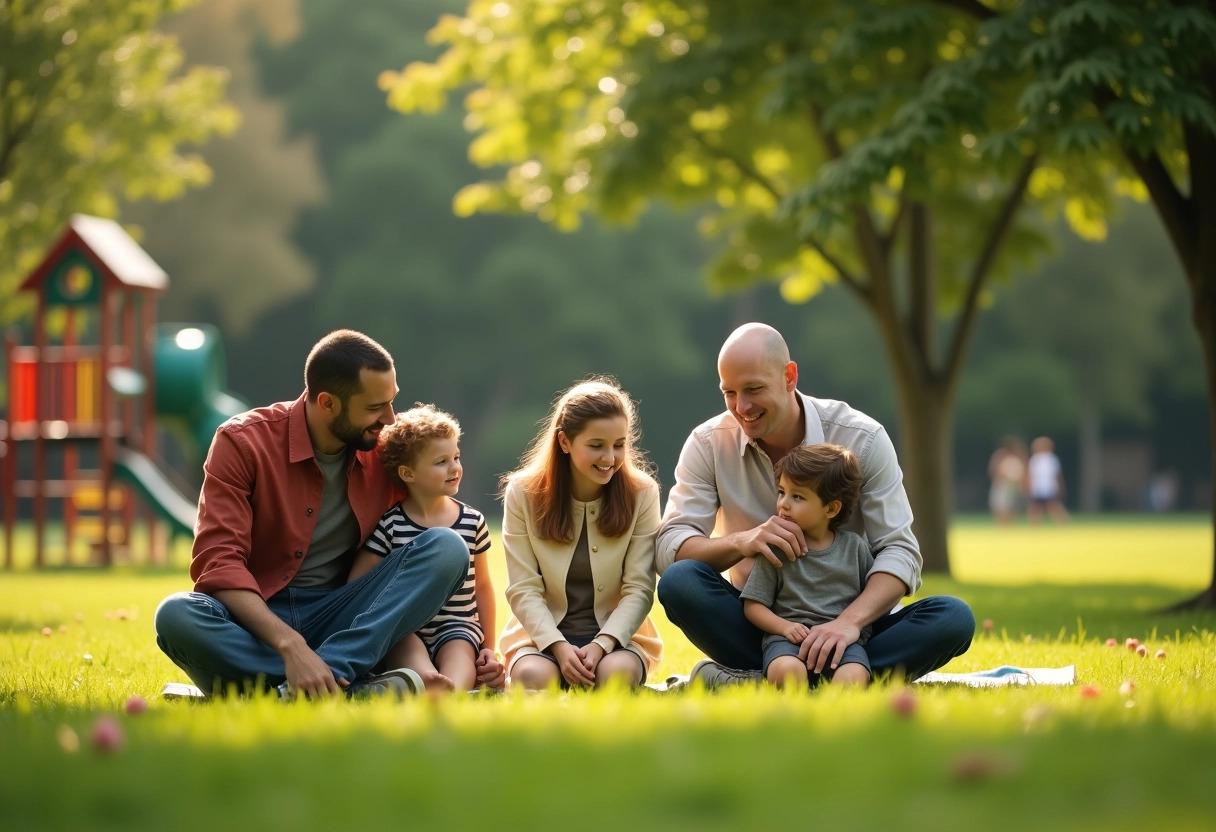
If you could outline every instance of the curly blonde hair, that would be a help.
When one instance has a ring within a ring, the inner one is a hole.
[[[394,423],[384,428],[381,432],[379,444],[381,460],[384,467],[391,476],[397,477],[400,466],[412,467],[421,451],[427,442],[437,439],[453,438],[459,440],[461,433],[459,423],[452,415],[429,404],[417,403],[413,408],[397,414]]]

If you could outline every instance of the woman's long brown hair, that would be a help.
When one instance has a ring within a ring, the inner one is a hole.
[[[614,538],[625,534],[632,524],[637,495],[653,477],[651,465],[638,445],[640,434],[634,402],[612,377],[598,376],[575,384],[556,399],[541,429],[530,443],[517,468],[502,478],[503,489],[510,481],[519,481],[529,499],[540,539],[572,542],[575,535],[572,510],[573,478],[570,460],[560,446],[558,435],[563,432],[571,443],[595,419],[624,417],[626,422],[626,453],[623,465],[605,486],[601,499],[603,505],[596,521],[597,528],[605,537]]]

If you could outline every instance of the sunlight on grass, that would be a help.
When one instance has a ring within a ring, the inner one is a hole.
[[[1211,784],[1216,778],[1216,613],[1164,614],[1160,608],[1207,584],[1211,546],[1208,524],[1119,523],[1005,531],[975,522],[954,530],[956,579],[930,575],[920,595],[952,593],[970,602],[980,626],[971,649],[944,669],[961,672],[1003,665],[1077,668],[1077,686],[978,690],[957,686],[915,686],[908,716],[892,707],[899,685],[849,693],[829,687],[798,697],[767,688],[661,694],[650,691],[453,697],[443,700],[295,703],[259,698],[197,704],[159,700],[162,682],[185,678],[155,647],[151,617],[161,597],[189,586],[184,570],[0,572],[0,816],[6,829],[86,829],[342,828],[371,825],[444,830],[467,826],[600,829],[676,829],[803,828],[812,822],[850,828],[1212,830]],[[654,616],[668,647],[659,676],[688,670],[701,656],[655,609]],[[110,754],[92,748],[98,718],[114,717],[123,744]],[[147,712],[128,717],[122,707],[132,695],[148,700]],[[1146,644],[1145,657],[1124,646],[1131,636]],[[499,594],[504,586],[500,553],[495,555]]]
[[[1209,522],[1180,523],[1165,521],[1125,524],[1082,521],[1061,528],[1048,526],[1032,527],[1024,525],[1001,528],[986,524],[955,525],[950,534],[952,576],[962,583],[991,583],[1009,585],[1037,583],[1070,584],[1118,583],[1145,584],[1197,590],[1207,586],[1213,573],[1213,533]]]

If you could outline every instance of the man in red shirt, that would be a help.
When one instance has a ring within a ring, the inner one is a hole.
[[[381,429],[394,420],[393,401],[398,392],[392,358],[378,343],[361,333],[339,329],[316,343],[305,364],[305,393],[297,400],[258,408],[232,418],[217,430],[205,463],[191,567],[195,591],[174,594],[161,603],[154,618],[158,646],[206,693],[276,687],[284,695],[328,696],[333,694],[414,689],[417,677],[402,669],[372,675],[391,646],[429,621],[464,580],[468,564],[467,546],[452,529],[431,529],[386,557],[375,569],[347,584],[351,559],[386,510],[403,496],[380,460],[377,445]]]

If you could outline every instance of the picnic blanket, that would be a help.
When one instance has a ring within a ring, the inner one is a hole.
[[[1076,682],[1075,664],[1057,668],[1021,668],[1008,665],[1004,665],[993,669],[963,673],[953,673],[931,672],[915,680],[917,684],[955,683],[976,687],[991,687],[1013,685],[1070,685]]]
[[[963,684],[974,687],[993,687],[1013,685],[1073,685],[1076,681],[1075,665],[1056,668],[1022,668],[1006,665],[991,669],[964,673],[931,672],[916,680],[916,684]],[[678,690],[688,684],[688,675],[673,675],[660,682],[648,683],[646,687],[662,692]]]

